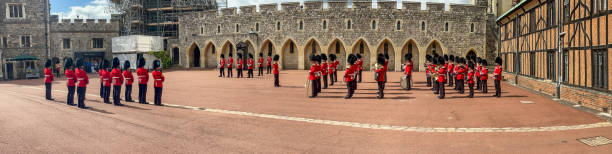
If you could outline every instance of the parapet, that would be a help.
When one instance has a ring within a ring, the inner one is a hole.
[[[338,0],[338,1],[331,0],[327,2],[328,4],[328,9],[344,9],[348,8],[348,5],[347,1]]]
[[[278,10],[278,7],[276,3],[273,3],[269,4],[263,4],[259,6],[260,8],[260,13],[269,13],[274,12]]]
[[[323,8],[323,2],[321,1],[305,1],[304,4],[305,10],[319,10]]]
[[[406,1],[402,3],[402,6],[404,10],[421,10],[421,3],[419,2],[414,2]]]
[[[471,10],[471,9],[478,8],[485,8],[485,6],[477,6],[469,4],[450,4],[450,8],[449,11],[461,13],[459,12],[467,12]]]
[[[396,9],[397,7],[397,2],[395,1],[378,1],[377,4],[377,8],[380,9]]]
[[[300,3],[298,2],[283,2],[285,3],[281,3],[282,10],[287,12],[291,12],[296,11],[301,9]]]
[[[240,13],[249,14],[257,13],[256,12],[256,6],[254,5],[251,5],[247,6],[243,6],[239,7],[240,9]]]
[[[83,23],[83,19],[75,19],[72,21],[76,24],[82,24]]]
[[[50,18],[50,22],[53,23],[58,23],[59,22],[59,18],[58,15],[51,15]]]
[[[232,8],[222,8],[221,10],[221,14],[224,15],[235,15],[236,13],[236,8],[234,7],[230,7]]]
[[[444,11],[444,5],[446,4],[442,3],[428,2],[426,3],[427,9],[427,10],[432,11]]]
[[[97,21],[94,19],[86,19],[86,21],[85,19],[86,23],[94,23]]]
[[[371,9],[372,7],[372,1],[353,1],[352,6],[352,8],[357,9]]]

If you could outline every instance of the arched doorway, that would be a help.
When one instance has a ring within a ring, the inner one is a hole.
[[[298,69],[298,50],[296,45],[294,41],[292,40],[287,40],[283,45],[282,49],[282,53],[281,60],[283,69]]]
[[[420,67],[419,67],[421,63],[420,64],[419,57],[419,51],[417,46],[414,40],[408,40],[410,41],[406,42],[402,49],[402,53],[401,58],[402,64],[406,62],[405,56],[403,55],[410,54],[412,55],[413,65],[413,71],[418,71]],[[405,68],[401,68],[402,71]]]
[[[201,62],[200,57],[201,59],[200,51],[198,45],[195,43],[194,42],[190,48],[188,55],[190,57],[189,60],[189,67],[201,67]]]
[[[172,51],[172,58],[173,64],[178,64],[179,62],[179,49],[178,47],[174,47]]]
[[[388,70],[394,71],[395,69],[395,53],[392,42],[387,39],[384,39],[379,45],[377,50],[377,54],[387,54],[389,55],[389,59]]]
[[[273,44],[270,40],[266,40],[266,42],[265,40],[261,47],[260,52],[264,54],[264,58],[265,57],[269,54],[272,56],[279,53],[276,53],[276,50]]]
[[[476,52],[472,49],[467,52],[466,57],[471,57],[474,56],[472,57],[477,57],[477,56]]]
[[[352,54],[357,54],[358,52],[361,56],[362,54],[363,66],[364,70],[370,70],[371,63],[370,59],[371,53],[370,55],[370,50],[368,44],[363,39],[359,39],[355,44],[353,44]],[[346,61],[345,59],[344,61]]]
[[[233,55],[234,59],[238,59],[238,58],[235,53],[235,46],[229,41],[228,41],[222,46],[222,50],[221,53],[224,54],[225,58],[229,57],[229,55]],[[215,56],[215,57],[219,58],[219,59],[215,60],[215,63],[218,63],[220,60],[220,56],[220,55]],[[236,63],[236,60],[234,60],[234,63]],[[216,67],[216,64],[215,65]]]
[[[346,68],[346,60],[345,60],[348,55],[346,53],[345,49],[344,44],[341,40],[337,39],[334,39],[328,46],[328,55],[330,54],[334,54],[337,56],[339,63],[338,70],[345,70]],[[308,64],[307,66],[309,66]]]
[[[439,42],[435,40],[433,41],[427,46],[426,50],[426,54],[429,55],[433,56],[434,54],[435,53],[436,53],[441,56],[445,53],[442,49],[442,48]]]
[[[311,65],[310,59],[309,58],[310,54],[321,54],[321,50],[322,52],[320,45],[316,40],[312,39],[306,43],[305,47],[304,48],[304,69],[310,69]],[[339,67],[338,67],[339,69],[341,68]]]
[[[255,62],[254,66],[255,65],[257,64],[256,61],[258,58],[258,53],[255,52],[257,52],[254,48],[253,42],[252,44],[249,40],[246,40],[245,42],[247,45],[247,52],[253,55]]]
[[[216,51],[217,53],[215,45],[211,42],[205,47],[206,60],[205,61],[206,66],[205,64],[206,69],[207,68],[216,68],[217,66]]]

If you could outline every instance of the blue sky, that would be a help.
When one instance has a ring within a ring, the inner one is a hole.
[[[108,8],[108,0],[50,0],[51,6],[51,14],[56,14],[62,16],[59,18],[87,18],[102,19],[106,19],[110,18],[111,11]],[[227,0],[230,7],[234,7],[250,5],[264,4],[284,2],[298,1],[302,2],[304,0]],[[436,2],[449,3],[454,3],[465,4],[470,2],[470,0],[404,0],[407,1]]]

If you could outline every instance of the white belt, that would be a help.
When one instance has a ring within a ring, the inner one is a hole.
[[[155,79],[158,80],[163,80],[161,79]]]
[[[103,81],[106,81],[110,79],[108,79],[103,79]]]
[[[86,80],[83,78],[78,78],[79,81]]]
[[[124,78],[127,80],[133,79],[131,78]]]
[[[52,75],[50,75],[45,75],[45,77],[48,77]]]
[[[72,80],[74,78],[67,78],[68,80]]]
[[[143,78],[147,76],[145,75],[141,75],[143,76],[137,76],[139,77],[143,77]]]
[[[119,77],[112,77],[113,79],[117,78],[121,78]]]

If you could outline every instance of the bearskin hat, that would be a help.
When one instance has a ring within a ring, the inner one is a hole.
[[[47,59],[45,63],[45,67],[51,67],[51,60],[49,59]]]
[[[435,53],[434,52],[433,57],[439,57],[439,54]]]
[[[427,61],[431,62],[433,57],[430,55],[426,55],[426,61]]]
[[[477,64],[481,64],[483,60],[484,59],[479,58],[481,57],[477,57],[476,56],[475,61]]]
[[[107,69],[109,64],[109,61],[107,60],[103,60],[101,66],[102,69]]]
[[[431,59],[432,64],[437,65],[438,64],[438,60],[439,56],[436,56],[432,58]]]
[[[481,63],[481,65],[486,66],[488,66],[488,64],[486,60],[482,60]]]
[[[502,61],[503,62],[501,57],[497,57],[495,60],[495,63],[499,65],[502,65]]]
[[[225,58],[225,55],[223,54],[220,55],[221,58]]]
[[[140,68],[145,66],[146,60],[144,58],[140,58],[136,61],[139,61],[137,63],[137,67],[139,67]]]
[[[237,53],[237,58],[242,58],[242,54],[241,53]]]
[[[312,61],[316,61],[316,56],[314,54],[310,54],[309,56],[309,60]]]
[[[467,63],[468,67],[468,68],[473,69],[474,69],[474,62],[470,61]]]
[[[454,62],[456,60],[454,55],[450,55],[448,60],[451,60],[449,61]]]
[[[263,57],[263,53],[260,52],[259,55],[259,57]]]
[[[445,58],[438,58],[438,64],[441,65],[445,64],[446,61],[446,57],[449,57],[447,56],[445,56]]]
[[[249,53],[248,56],[248,57],[252,59],[253,58],[253,54]]]
[[[350,65],[354,65],[357,59],[355,55],[354,54],[350,54],[348,57],[347,61]]]
[[[124,63],[124,70],[129,70],[130,68],[130,61],[128,60],[127,59]]]
[[[319,55],[315,55],[315,61],[320,63],[321,61],[321,57]]]
[[[159,68],[161,64],[159,60],[154,60],[153,63],[153,69],[155,69]]]
[[[278,61],[280,57],[278,56],[280,55],[274,55],[273,59],[274,61]]]
[[[268,54],[267,54],[269,57],[272,56],[272,52],[268,52]],[[275,54],[275,56],[276,56],[276,55]]]
[[[65,58],[64,64],[64,68],[67,69],[68,69],[73,66],[73,62],[72,58],[67,58],[66,60]]]
[[[336,59],[336,55],[334,54],[330,54],[329,57],[330,61],[335,61]]]
[[[321,54],[320,56],[322,61],[327,61],[327,59],[328,59],[326,54]]]
[[[116,56],[114,59],[113,57],[113,61],[112,68],[118,68],[120,66],[120,62],[118,58]]]
[[[383,56],[378,56],[377,59],[377,63],[380,65],[384,65],[385,63],[385,57]]]
[[[405,60],[411,60],[412,56],[412,54],[405,54],[404,56]]]
[[[356,56],[359,60],[360,59],[363,57],[358,53],[357,52]]]
[[[444,60],[447,61],[448,61],[449,57],[449,56],[445,54],[446,55],[443,55]]]
[[[76,60],[76,67],[80,67],[83,66],[83,60],[79,58],[79,59]],[[103,62],[104,64],[104,61]]]
[[[233,55],[232,54],[228,54],[229,57],[233,57]]]

